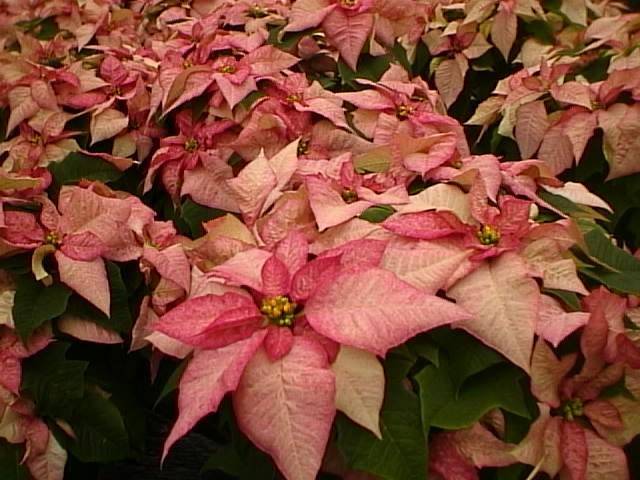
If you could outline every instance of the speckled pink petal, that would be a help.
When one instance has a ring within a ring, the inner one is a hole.
[[[309,194],[309,201],[317,222],[319,230],[324,230],[330,227],[340,224],[360,215],[366,209],[373,204],[367,201],[358,201],[351,203],[346,203],[342,198],[339,192],[335,190],[329,181],[318,177],[311,176],[306,178],[306,184]]]
[[[56,251],[55,256],[58,265],[60,280],[81,296],[87,300],[108,316],[110,316],[110,291],[108,279],[104,262],[101,258],[97,258],[91,261],[83,261],[75,260],[67,256],[62,251]]]
[[[191,280],[191,271],[190,266],[182,245],[176,244],[161,250],[151,247],[144,247],[143,254],[143,258],[154,266],[160,275],[172,281],[184,289],[187,294],[189,292]]]
[[[91,261],[99,257],[105,252],[107,247],[101,239],[91,232],[86,231],[78,234],[67,235],[63,240],[60,250],[67,256],[75,260],[87,261]]]
[[[389,349],[402,343],[417,334],[442,325],[462,320],[469,320],[472,315],[453,303],[428,294],[400,280],[391,272],[377,268],[368,268],[339,274],[333,281],[322,283],[312,294],[305,306],[305,315],[311,325],[315,330],[339,343],[367,350],[383,357]],[[385,302],[375,302],[370,299],[383,296]]]
[[[215,350],[197,350],[182,376],[179,388],[178,407],[179,413],[178,418],[165,442],[163,453],[163,460],[174,443],[195,426],[198,421],[206,415],[217,410],[219,404],[225,394],[236,389],[247,364],[263,341],[266,331],[262,330],[257,332],[252,336],[246,339]]]
[[[314,480],[319,471],[335,414],[335,380],[333,372],[329,369],[325,352],[317,342],[303,337],[297,337],[290,352],[279,360],[271,362],[264,349],[258,350],[247,366],[236,391],[233,396],[233,403],[239,427],[255,445],[272,456],[279,469],[288,480]]]
[[[151,327],[156,330],[184,343],[201,348],[217,348],[250,336],[260,325],[261,316],[252,299],[235,293],[226,293],[222,295],[209,294],[190,299],[180,304],[158,319]]]
[[[388,230],[399,235],[424,240],[431,240],[446,237],[452,235],[463,235],[469,230],[453,213],[445,211],[440,212],[430,211],[424,212],[412,213],[401,215],[394,215],[383,222],[383,227]]]
[[[271,324],[267,329],[267,334],[265,338],[264,345],[267,354],[272,361],[279,360],[290,352],[294,342],[294,337],[290,328],[276,326]]]
[[[291,276],[286,266],[277,256],[273,255],[265,262],[261,270],[262,286],[261,292],[267,297],[273,297],[282,295],[286,295],[289,291],[291,282]]]

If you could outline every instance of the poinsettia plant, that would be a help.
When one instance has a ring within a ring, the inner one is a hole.
[[[196,477],[207,470],[234,478],[444,480],[558,478],[575,480],[630,479],[640,475],[637,457],[640,391],[640,215],[640,17],[632,3],[573,0],[474,0],[465,2],[402,0],[117,1],[105,0],[12,1],[0,8],[0,478],[58,480],[80,476],[131,476],[132,467]]]

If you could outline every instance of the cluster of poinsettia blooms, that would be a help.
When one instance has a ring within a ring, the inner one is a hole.
[[[105,261],[137,261],[149,287],[130,338],[132,351],[149,346],[167,356],[190,359],[179,385],[178,416],[164,447],[164,454],[230,393],[239,427],[255,445],[271,455],[283,475],[290,480],[313,479],[319,471],[337,410],[380,437],[379,412],[383,403],[385,380],[381,362],[387,352],[418,334],[445,325],[465,330],[528,373],[541,414],[518,445],[502,442],[499,414],[466,430],[439,432],[431,437],[429,471],[445,479],[475,479],[480,467],[526,463],[553,477],[560,473],[573,480],[629,477],[624,447],[640,430],[640,402],[625,395],[602,399],[599,393],[621,381],[640,399],[640,338],[627,321],[640,328],[638,298],[617,295],[602,287],[589,291],[579,277],[570,250],[583,241],[576,223],[540,197],[541,190],[605,211],[609,206],[578,183],[562,183],[555,176],[578,162],[595,128],[602,128],[611,178],[640,171],[640,49],[631,47],[638,39],[638,14],[622,14],[614,4],[590,5],[567,1],[566,16],[587,30],[558,29],[556,47],[525,40],[518,57],[525,67],[503,80],[468,123],[487,127],[500,119],[499,134],[516,139],[523,161],[506,161],[493,155],[472,155],[462,125],[445,112],[461,93],[470,62],[495,47],[508,59],[517,35],[518,19],[546,15],[538,1],[419,2],[411,0],[196,1],[192,2],[57,0],[37,2],[8,1],[0,9],[0,103],[8,113],[1,171],[0,251],[3,257],[31,252],[33,276],[46,284],[61,282],[108,316],[111,296]],[[20,394],[21,361],[56,341],[48,325],[24,339],[17,337],[11,315],[15,287],[8,273],[2,279],[0,330],[0,438],[27,445],[24,460],[35,479],[61,480],[67,455],[28,399]],[[357,90],[325,82],[338,60],[356,72],[361,54],[384,56],[398,41],[412,58],[422,43],[433,57],[434,87],[393,61],[377,82],[356,78]],[[74,152],[121,169],[145,172],[138,196],[89,180],[53,189],[50,167]],[[205,235],[188,239],[142,200],[146,192],[163,191],[177,206],[183,198],[227,213],[204,224]],[[63,314],[55,323],[58,332],[98,343],[121,343],[120,335],[82,318]],[[593,83],[569,73],[597,49],[607,49],[614,58],[607,80]],[[583,296],[582,310],[571,312],[541,288],[571,291]],[[578,331],[581,351],[558,358],[552,349]],[[52,18],[59,32],[41,41],[35,19]],[[557,220],[536,222],[542,209],[555,213]],[[577,44],[587,44],[578,56],[561,55]],[[296,42],[285,51],[279,40],[295,34]]]

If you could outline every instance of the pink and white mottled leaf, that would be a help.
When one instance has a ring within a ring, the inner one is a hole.
[[[477,470],[465,456],[458,450],[451,432],[441,432],[433,436],[429,445],[429,468],[430,478],[434,473],[436,478],[463,480],[478,480],[479,478]]]
[[[108,316],[110,316],[110,289],[104,262],[101,258],[97,258],[91,261],[81,261],[72,259],[60,251],[56,251],[55,256],[58,265],[60,280],[81,296],[87,300]]]
[[[562,467],[563,462],[561,448],[561,438],[560,425],[562,421],[561,417],[550,417],[550,407],[543,403],[539,403],[540,415],[532,424],[526,436],[517,447],[512,450],[512,454],[521,462],[534,466],[540,465],[540,470],[547,473],[551,478],[555,477]]]
[[[163,460],[174,443],[195,426],[198,421],[206,415],[217,410],[219,404],[226,393],[236,390],[246,366],[260,347],[266,334],[266,330],[260,330],[247,339],[213,350],[200,350],[195,352],[180,380],[178,402],[179,415],[164,445]]]
[[[536,333],[556,347],[570,334],[587,323],[589,316],[589,312],[565,312],[558,301],[546,295],[541,295],[540,314],[539,320],[536,326]]]
[[[622,480],[629,480],[630,478],[626,455],[622,448],[612,445],[599,437],[593,432],[586,430],[585,432],[588,457],[586,475],[586,480],[607,480],[611,479]]]
[[[172,281],[184,289],[187,294],[189,292],[191,280],[191,269],[182,245],[176,244],[161,250],[151,247],[145,247],[143,253],[143,258],[154,266],[160,275]]]
[[[585,0],[564,0],[560,7],[560,11],[565,14],[570,21],[577,24],[582,25],[587,25],[587,4]]]
[[[303,301],[307,300],[314,290],[322,280],[326,281],[329,278],[333,278],[339,269],[341,262],[340,256],[332,256],[328,257],[319,257],[309,262],[297,271],[294,276],[291,283],[291,295],[294,301]]]
[[[277,256],[273,255],[265,262],[261,270],[262,286],[261,292],[268,297],[278,296],[287,294],[290,288],[291,276],[287,267]]]
[[[249,94],[257,89],[257,86],[253,77],[249,77],[239,84],[232,83],[225,75],[215,73],[214,77],[221,93],[227,102],[229,109],[232,109],[239,103]]]
[[[473,319],[460,322],[455,326],[464,329],[504,355],[515,364],[528,371],[539,307],[540,293],[537,284],[529,275],[527,267],[516,253],[507,252],[487,263],[483,263],[479,268],[458,282],[447,293],[473,315]]]
[[[65,237],[60,249],[65,255],[75,260],[91,261],[101,256],[105,252],[107,248],[100,238],[95,235],[92,232],[86,231],[81,233],[68,235]]]
[[[521,106],[516,112],[515,136],[523,159],[529,159],[536,153],[543,139],[549,124],[545,107],[543,101],[534,101]]]
[[[603,399],[596,399],[587,403],[584,407],[584,414],[588,417],[591,422],[595,422],[606,427],[614,429],[622,429],[624,426],[621,416],[614,404],[607,400]]]
[[[576,360],[576,354],[568,355],[558,360],[553,352],[543,339],[539,339],[537,342],[533,352],[531,364],[531,388],[532,392],[538,399],[555,408],[560,406],[559,388],[561,383],[574,365]]]
[[[275,256],[285,264],[290,274],[293,275],[301,269],[307,262],[309,248],[308,247],[308,243],[305,235],[299,231],[295,231],[290,233],[276,245]]]
[[[317,97],[315,98],[309,98],[305,100],[305,105],[296,104],[296,109],[299,111],[304,111],[316,113],[331,121],[335,126],[343,128],[350,128],[345,119],[344,111],[339,102],[335,102],[328,98]]]
[[[469,428],[448,432],[458,452],[462,454],[470,463],[478,468],[504,466],[515,463],[515,459],[510,451],[513,447],[513,444],[507,443],[498,438],[482,424],[478,422]]]
[[[435,84],[446,106],[449,107],[455,102],[462,90],[464,85],[465,72],[462,71],[458,62],[453,59],[446,59],[439,64],[435,73]]]
[[[351,266],[360,267],[370,266],[375,267],[379,266],[386,247],[388,242],[383,240],[373,239],[362,239],[348,242],[338,247],[323,252],[322,257],[340,256],[340,266],[345,267]]]
[[[491,39],[502,55],[507,61],[508,59],[510,50],[516,38],[517,30],[517,16],[515,12],[499,7],[498,12],[494,17],[493,23],[491,29]]]
[[[564,467],[569,473],[571,479],[585,479],[589,454],[586,439],[586,430],[572,421],[561,421],[562,456],[564,461]]]
[[[269,162],[262,151],[258,157],[248,164],[240,173],[237,177],[227,181],[229,187],[233,193],[246,221],[249,225],[253,224],[257,218],[271,192],[278,184],[278,179]]]
[[[330,181],[314,176],[310,176],[306,178],[306,184],[309,194],[309,199],[318,227],[321,231],[345,222],[359,215],[365,210],[373,204],[371,202],[360,200],[350,203],[345,202],[338,191],[333,188]]]
[[[93,115],[90,122],[91,144],[92,146],[96,143],[113,137],[119,133],[129,125],[129,117],[117,110],[109,108],[99,113]]]
[[[439,290],[445,288],[449,285],[455,274],[466,262],[472,251],[463,248],[447,241],[417,241],[408,239],[396,238],[389,243],[382,258],[381,267],[393,272],[402,280],[431,294],[435,294]]]
[[[373,89],[364,90],[355,92],[342,92],[335,94],[340,98],[350,103],[359,108],[367,110],[383,110],[396,108],[392,99]]]
[[[556,101],[566,103],[572,105],[576,105],[584,107],[591,110],[592,106],[590,90],[589,86],[575,81],[564,82],[562,85],[553,84],[551,87],[550,92],[552,96]]]
[[[630,398],[625,395],[619,395],[607,400],[615,407],[623,423],[622,428],[612,428],[593,420],[592,423],[599,435],[613,445],[621,447],[629,443],[634,437],[640,433],[640,403],[637,399],[640,385],[640,373],[636,370],[627,369],[625,380],[625,387],[636,397]]]
[[[402,214],[409,213],[414,213],[429,210],[435,210],[439,211],[446,210],[453,212],[462,221],[468,223],[471,218],[470,205],[468,195],[455,185],[440,183],[427,188],[415,195],[410,195],[408,204],[401,205],[396,208],[397,212]]]
[[[55,111],[59,109],[57,102],[56,95],[53,89],[49,83],[43,80],[36,80],[31,85],[31,95],[34,101],[44,110]]]
[[[299,0],[294,3],[289,13],[289,21],[284,30],[285,32],[290,31],[296,32],[319,26],[325,18],[332,10],[336,8],[336,5],[331,3],[330,0]]]
[[[358,58],[373,26],[374,20],[373,14],[369,13],[362,13],[354,15],[349,15],[339,8],[335,8],[325,18],[323,22],[323,28],[329,41],[337,48],[345,62],[353,71],[357,70]]]
[[[19,86],[12,89],[8,95],[7,95],[11,109],[11,113],[8,121],[6,133],[7,135],[11,133],[15,127],[19,125],[22,121],[30,118],[40,110],[40,107],[32,97],[31,88],[24,86]]]
[[[264,45],[246,55],[243,60],[251,69],[251,73],[258,76],[275,74],[291,67],[296,64],[299,60],[298,58],[270,45]]]
[[[354,218],[344,223],[330,229],[320,235],[310,247],[310,253],[317,255],[329,249],[337,247],[349,241],[365,238],[383,240],[387,240],[393,237],[393,234],[382,228],[379,224],[375,224],[358,218]]]
[[[57,328],[62,332],[81,340],[95,343],[108,344],[119,344],[124,342],[118,333],[107,329],[91,321],[82,318],[69,315],[64,315],[57,323]]]
[[[48,439],[45,450],[34,455],[29,455],[26,462],[29,471],[35,480],[63,480],[65,467],[67,459],[67,452],[58,442],[53,434],[49,432]]]
[[[226,182],[229,179],[233,177],[232,168],[225,162],[221,160],[206,166],[199,166],[192,170],[186,170],[184,173],[181,195],[189,195],[194,202],[210,207],[231,212],[240,212],[236,198]]]
[[[267,354],[272,361],[279,360],[290,352],[295,340],[291,329],[272,325],[267,326],[267,334],[264,341],[264,347]]]
[[[551,173],[557,175],[572,167],[574,160],[574,154],[573,145],[570,138],[557,125],[547,130],[541,144],[537,155],[539,159],[544,161],[549,166]]]
[[[376,356],[366,351],[346,346],[342,346],[335,361],[331,367],[336,379],[336,408],[347,415],[350,419],[374,433],[377,437],[381,438],[379,422],[380,411],[383,402],[385,381],[383,368]]]
[[[400,280],[391,272],[377,268],[368,268],[340,274],[333,280],[324,282],[315,290],[305,306],[305,313],[308,321],[316,331],[340,343],[369,351],[383,357],[389,349],[400,344],[417,334],[442,325],[469,319],[470,315],[463,309],[453,303],[428,294]],[[384,294],[385,302],[371,302],[371,298],[379,296]]]
[[[609,168],[608,180],[635,173],[640,172],[640,164],[637,160],[637,153],[640,148],[640,104],[635,104],[631,106],[619,103],[614,105],[607,110],[598,112],[599,125],[604,132],[603,143],[603,149]]]
[[[563,122],[563,131],[569,138],[572,144],[576,163],[579,163],[589,140],[593,135],[597,126],[597,116],[592,114],[591,112],[580,112],[573,115],[567,120]]]
[[[297,336],[289,354],[276,361],[271,361],[263,349],[258,350],[247,366],[236,391],[233,396],[233,403],[239,427],[256,446],[270,454],[285,477],[290,480],[314,480],[319,471],[335,414],[335,380],[333,372],[328,368],[326,353],[320,344],[313,340]]]
[[[221,295],[209,294],[187,300],[169,311],[154,323],[153,329],[187,344],[201,348],[218,348],[250,336],[259,327],[261,316],[251,297],[231,292]]]
[[[264,264],[271,256],[269,252],[256,248],[248,250],[241,251],[225,262],[212,269],[208,274],[212,277],[222,278],[232,284],[240,286],[247,286],[257,291],[261,291],[262,285],[261,270]]]
[[[170,91],[163,115],[166,115],[181,105],[203,94],[212,83],[213,79],[210,69],[203,67],[192,67],[186,70],[177,76],[171,88],[173,90],[175,85],[179,85],[180,90],[175,91]]]
[[[447,211],[439,212],[428,211],[424,212],[412,213],[401,215],[394,215],[383,222],[383,227],[388,230],[394,233],[411,238],[426,240],[432,240],[446,237],[454,235],[463,235],[466,231],[466,227],[458,219],[455,215]]]

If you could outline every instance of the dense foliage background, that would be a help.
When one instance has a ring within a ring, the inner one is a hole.
[[[0,2],[0,457],[0,479],[214,478],[267,479],[510,479],[559,478],[582,480],[640,478],[640,23],[639,2],[567,0],[476,0],[463,2],[402,0],[197,0],[193,1],[13,0]]]

